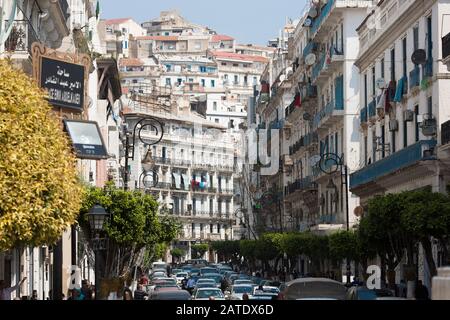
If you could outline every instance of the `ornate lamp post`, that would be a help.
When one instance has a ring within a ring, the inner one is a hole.
[[[332,175],[337,172],[340,172],[341,180],[341,185],[346,187],[345,188],[346,218],[346,230],[350,231],[348,194],[349,193],[348,176],[348,168],[346,164],[344,164],[343,157],[338,155],[334,153],[327,153],[322,155],[319,164],[319,169],[324,173],[328,175]],[[347,285],[351,284],[350,283],[351,269],[350,261],[348,257],[346,260],[346,267],[347,271],[346,278]],[[331,178],[327,186],[327,190],[334,190],[338,189]]]
[[[145,145],[150,147],[150,146],[158,144],[162,139],[164,135],[164,124],[156,118],[148,116],[143,117],[139,117],[139,120],[130,132],[126,126],[124,126],[123,139],[123,143],[125,147],[125,164],[123,174],[124,186],[124,190],[128,190],[129,176],[130,172],[129,167],[129,160],[134,160],[135,156],[135,151],[136,141],[138,140]],[[151,153],[150,148],[149,148],[143,161],[144,175],[139,178],[145,180],[145,176],[149,176],[146,173],[150,171],[154,164]],[[154,141],[150,141],[147,137],[146,142],[142,136],[142,132],[145,128],[149,128],[154,131],[155,135]],[[152,176],[158,176],[155,171]],[[154,185],[157,184],[153,181]]]
[[[87,214],[90,227],[92,240],[93,248],[95,255],[95,296],[98,300],[100,289],[100,256],[100,252],[106,250],[107,244],[107,238],[100,238],[100,234],[104,231],[104,226],[109,216],[109,215],[103,207],[97,204],[89,211],[88,216]]]

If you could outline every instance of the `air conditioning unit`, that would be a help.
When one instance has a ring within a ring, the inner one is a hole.
[[[422,126],[422,131],[423,135],[427,136],[427,137],[431,136],[435,136],[437,133],[437,123],[436,119],[425,119],[422,123],[421,128]]]
[[[393,119],[389,121],[389,131],[394,132],[394,131],[398,131],[398,121],[394,119]]]
[[[414,115],[415,115],[414,111],[410,110],[406,110],[404,113],[404,120],[410,122],[412,122],[414,119]]]

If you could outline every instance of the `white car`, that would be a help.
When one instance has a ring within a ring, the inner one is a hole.
[[[237,284],[239,285],[234,285],[231,287],[231,291],[227,294],[229,300],[243,300],[243,295],[246,294],[250,297],[253,293],[254,289],[254,286],[250,284]]]
[[[193,297],[194,300],[213,300],[211,299],[218,300],[225,300],[225,297],[221,290],[217,288],[201,288],[197,289],[194,296]]]
[[[175,275],[175,279],[176,278],[178,284],[182,284],[180,283],[184,280],[185,276],[187,278],[189,277],[187,272],[180,272]]]

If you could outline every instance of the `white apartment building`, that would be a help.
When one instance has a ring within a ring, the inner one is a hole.
[[[136,22],[130,18],[120,18],[118,19],[113,19],[105,20],[104,23],[106,30],[105,36],[107,53],[111,54],[115,58],[130,57],[130,37],[138,37],[146,35],[146,31]]]
[[[447,172],[448,156],[445,146],[441,147],[441,153],[436,150],[442,140],[446,145],[445,131],[440,131],[441,125],[450,120],[450,110],[446,107],[450,99],[450,85],[449,72],[442,60],[442,38],[445,33],[443,20],[450,14],[450,3],[446,1],[408,1],[389,0],[379,2],[375,9],[358,28],[358,34],[361,46],[356,64],[360,72],[359,82],[360,92],[360,168],[350,176],[350,187],[352,192],[360,197],[362,206],[366,207],[369,199],[380,194],[395,193],[429,187],[435,192],[445,192],[449,179]],[[427,286],[431,284],[426,265],[422,260],[419,264],[419,276]],[[440,249],[435,248],[436,262]]]
[[[182,234],[174,246],[185,248],[186,259],[190,259],[191,245],[197,242],[225,240],[233,240],[234,212],[234,141],[226,132],[226,128],[208,121],[202,117],[190,111],[189,100],[182,96],[177,98],[178,111],[174,110],[170,113],[155,112],[155,108],[142,106],[134,108],[135,104],[131,104],[131,108],[125,109],[125,120],[129,128],[133,128],[137,118],[143,115],[151,115],[164,123],[164,135],[162,141],[156,145],[150,147],[150,151],[155,164],[152,173],[145,173],[141,163],[149,149],[139,142],[135,147],[135,161],[130,162],[131,173],[130,186],[135,188],[150,192],[161,205],[161,214],[165,212],[163,208],[167,209],[169,215],[178,218],[183,224]],[[151,175],[150,179],[158,178],[158,183],[149,187],[144,180],[148,178],[147,174]],[[154,139],[154,132],[146,131],[142,134],[144,141]],[[185,105],[184,109],[179,107]]]

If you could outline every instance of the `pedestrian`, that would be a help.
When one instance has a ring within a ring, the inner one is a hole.
[[[192,276],[188,281],[187,284],[187,290],[188,290],[191,295],[196,284],[196,282]]]
[[[424,283],[420,280],[419,280],[416,287],[415,292],[415,296],[416,300],[429,300],[429,293],[427,287],[422,284]]]
[[[298,274],[296,269],[295,268],[292,274],[294,279],[294,280],[298,278]]]
[[[82,281],[82,286],[81,291],[84,296],[84,300],[92,300],[92,290],[90,285],[88,281],[86,279]]]
[[[71,292],[71,296],[66,300],[70,300],[79,301],[84,300],[85,297],[84,296],[81,291],[81,289],[72,289]]]
[[[134,300],[145,300],[146,296],[147,298],[148,296],[147,292],[143,290],[143,286],[140,284],[138,284],[137,289],[134,293]]]
[[[19,283],[12,287],[6,287],[6,284],[4,280],[0,280],[0,300],[11,300],[11,294],[16,290],[24,283],[27,278],[25,276]]]
[[[31,296],[30,300],[38,300],[38,295],[37,290],[33,290],[32,292],[32,296]]]
[[[249,295],[246,293],[244,293],[242,297],[242,300],[249,300]]]
[[[143,274],[140,279],[140,284],[142,284],[144,286],[148,285],[149,280],[147,276],[144,274]]]
[[[123,300],[133,300],[133,296],[132,292],[129,288],[125,288],[123,294]]]

